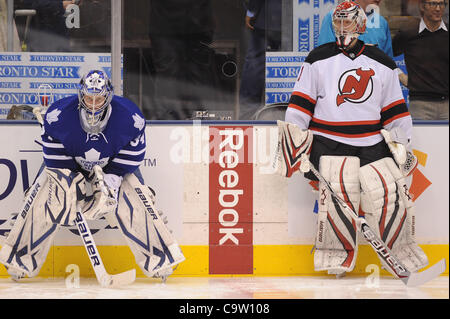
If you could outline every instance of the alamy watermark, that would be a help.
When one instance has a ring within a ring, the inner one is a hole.
[[[76,4],[71,4],[67,6],[65,14],[66,18],[65,21],[66,27],[70,29],[73,28],[80,28],[80,9],[78,5]]]
[[[78,265],[74,264],[70,264],[66,266],[65,272],[70,274],[65,278],[65,282],[66,288],[80,288],[80,269]]]
[[[366,277],[365,283],[366,288],[379,288],[380,280],[380,268],[378,265],[374,264],[370,264],[366,266],[365,270],[367,273],[371,273]]]

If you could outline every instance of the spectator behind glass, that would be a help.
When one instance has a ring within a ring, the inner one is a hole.
[[[393,54],[390,30],[389,26],[385,18],[378,13],[379,10],[374,10],[380,4],[382,0],[353,0],[366,12],[367,20],[366,32],[358,38],[367,44],[377,45],[376,46],[392,58]],[[321,26],[318,41],[318,46],[326,43],[333,42],[336,40],[332,24],[332,15],[333,11],[330,11],[324,18]]]
[[[250,29],[250,37],[246,56],[241,77],[241,83],[239,95],[240,97],[240,111],[239,120],[248,120],[252,119],[258,109],[264,105],[263,98],[265,79],[265,51],[275,51],[279,50],[281,42],[281,0],[249,0],[245,20],[246,27]]]
[[[432,120],[449,120],[449,102],[448,98],[449,86],[449,42],[448,25],[442,19],[447,2],[443,0],[420,0],[419,6],[422,18],[416,20],[406,27],[400,29],[393,39],[394,55],[404,54],[405,62],[408,73],[407,77],[403,74],[402,83],[408,87],[410,98],[409,110],[413,119]]]
[[[172,120],[184,120],[192,117],[193,111],[208,109],[208,103],[211,99],[214,81],[213,68],[213,60],[214,52],[209,46],[213,40],[214,30],[211,1],[207,0],[153,0],[149,3],[151,8],[150,19],[150,36],[153,64],[155,68],[155,106],[152,111],[151,119]]]
[[[68,29],[65,23],[65,11],[68,5],[77,3],[79,1],[43,0],[23,0],[24,6],[28,9],[36,9],[36,14],[31,20],[31,24],[27,41],[27,45],[30,51],[49,52],[69,52],[70,50]]]

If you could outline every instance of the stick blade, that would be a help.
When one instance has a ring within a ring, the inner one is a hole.
[[[118,274],[112,275],[108,275],[101,279],[101,286],[106,287],[112,287],[110,288],[122,286],[130,284],[134,282],[136,278],[136,269],[132,269]]]
[[[421,272],[413,273],[407,278],[406,282],[405,282],[408,287],[414,287],[419,286],[437,277],[445,271],[446,267],[446,262],[444,258],[437,263],[431,267]]]

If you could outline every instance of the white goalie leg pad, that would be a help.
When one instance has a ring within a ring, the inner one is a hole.
[[[327,270],[331,274],[339,274],[352,271],[356,260],[358,245],[357,227],[349,213],[342,209],[323,184],[319,182],[319,207],[314,259],[315,271]],[[347,205],[357,212],[359,208],[360,194],[359,175],[358,177],[360,163],[359,158],[355,157],[331,156],[322,156],[320,160],[320,171],[323,176],[330,184],[337,195],[346,201]]]
[[[44,168],[48,178],[48,196],[45,208],[46,217],[49,222],[67,226],[74,225],[78,208],[85,205],[85,177],[79,172],[74,172],[68,169]]]
[[[137,263],[145,274],[150,277],[158,277],[170,275],[174,266],[186,260],[177,242],[168,229],[156,209],[154,203],[154,197],[148,186],[142,185],[134,174],[127,174],[122,183],[118,198],[119,199],[118,206],[115,215],[119,227],[134,255]]]
[[[302,130],[297,125],[282,121],[277,121],[278,131],[278,140],[277,149],[272,164],[272,168],[276,174],[286,177],[291,177],[295,172],[300,170],[302,163],[302,155],[309,155],[311,147],[313,136],[312,132],[308,130]]]
[[[48,197],[48,184],[47,175],[44,171],[37,179],[28,192],[14,224],[7,237],[2,244],[0,252],[0,262],[5,265],[11,275],[16,278],[20,278],[25,276],[32,277],[36,276],[39,272],[46,258],[48,252],[52,244],[53,239],[59,224],[52,223],[44,216]]]
[[[415,240],[415,219],[414,206],[404,177],[400,170],[392,158],[384,158],[375,162],[368,164],[361,168],[360,175],[362,192],[361,199],[361,209],[364,211],[366,220],[369,225],[385,243],[391,251],[410,272],[414,272],[426,266],[429,263],[427,257],[423,251],[417,244]]]

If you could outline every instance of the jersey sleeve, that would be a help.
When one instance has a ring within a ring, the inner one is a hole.
[[[44,129],[44,133],[41,135],[42,141],[44,162],[46,167],[54,168],[69,169],[73,171],[78,169],[78,165],[72,156],[69,156],[66,151],[65,146],[56,138],[49,135]]]
[[[301,68],[291,96],[289,102],[285,117],[285,121],[295,124],[302,129],[308,129],[310,120],[313,116],[316,103],[317,93],[317,87],[312,65],[308,62],[304,62]]]
[[[382,125],[385,129],[389,130],[395,127],[401,128],[408,138],[411,139],[412,131],[412,119],[403,96],[397,72],[396,70],[390,70],[386,81],[383,85],[383,90],[384,94],[381,112],[381,119]]]
[[[113,157],[109,163],[103,169],[105,173],[118,175],[119,176],[123,176],[126,174],[134,172],[142,163],[145,155],[146,147],[145,126],[139,133],[136,138],[132,140],[120,150],[117,155]]]
[[[318,40],[318,46],[322,45],[323,44],[336,41],[336,37],[332,26],[332,15],[330,11],[329,13],[327,13],[323,19],[320,30]]]

